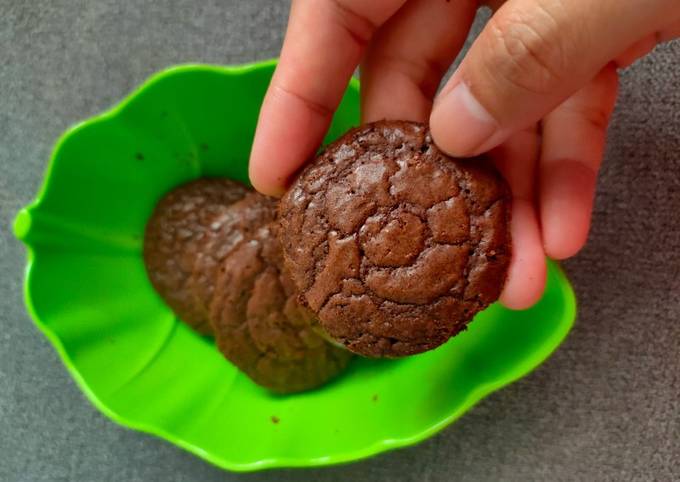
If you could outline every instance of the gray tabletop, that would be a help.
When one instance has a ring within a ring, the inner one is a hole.
[[[95,410],[74,385],[51,346],[30,322],[22,303],[21,282],[25,252],[9,231],[14,213],[35,195],[54,140],[68,125],[110,106],[157,69],[183,62],[237,63],[276,56],[281,44],[289,4],[275,1],[189,1],[0,0],[0,481],[101,481],[358,480],[566,481],[680,480],[680,93],[680,42],[663,47],[622,74],[620,99],[610,131],[607,155],[597,194],[593,229],[587,249],[566,264],[580,300],[580,315],[571,336],[547,363],[523,380],[489,397],[449,428],[421,445],[345,466],[303,471],[290,470],[241,475],[224,472],[154,437],[120,428]]]

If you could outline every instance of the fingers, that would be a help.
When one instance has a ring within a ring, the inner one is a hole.
[[[539,300],[544,290],[546,275],[545,258],[534,200],[535,175],[539,150],[539,137],[535,126],[514,135],[505,143],[493,150],[490,154],[499,170],[509,183],[513,196],[510,227],[513,247],[513,253],[505,285],[499,301],[511,309],[526,309]]]
[[[648,35],[639,40],[629,47],[623,52],[616,57],[616,64],[620,67],[627,67],[640,58],[648,54],[660,43],[666,42],[680,37],[680,21],[675,21],[658,31]]]
[[[633,63],[638,59],[650,53],[657,45],[657,38],[655,34],[650,34],[637,41],[616,57],[615,62],[617,66],[623,68],[627,67]]]
[[[505,0],[483,0],[479,2],[481,5],[485,5],[489,7],[494,12],[500,8],[505,2]]]
[[[452,155],[468,156],[489,150],[518,130],[534,123],[585,84],[608,63],[633,43],[680,16],[677,0],[602,0],[594,3],[590,0],[510,0],[498,9],[474,43],[458,70],[436,100],[430,120],[434,139],[440,147]]]
[[[678,18],[659,31],[656,35],[658,42],[665,42],[679,38],[680,38],[680,18]]]
[[[262,105],[250,160],[250,178],[255,188],[266,194],[277,195],[283,191],[288,180],[319,146],[350,78],[360,59],[366,45],[376,28],[393,14],[406,0],[383,0],[379,2],[364,2],[360,0],[294,0],[280,61]]]
[[[450,2],[439,0],[410,0],[378,30],[373,38],[362,63],[361,77],[362,87],[362,116],[364,123],[386,118],[427,122],[434,96],[442,77],[460,50],[466,38],[477,7],[476,0],[458,0]]]
[[[597,175],[603,154],[607,126],[615,104],[617,94],[618,78],[615,67],[610,65],[604,69],[589,83],[546,117],[543,126],[543,141],[539,172],[539,184],[540,214],[545,251],[552,258],[563,259],[574,255],[585,243],[589,229]]]
[[[546,279],[546,263],[536,214],[534,206],[525,200],[513,200],[511,232],[513,247],[513,255],[509,268],[507,280],[499,301],[508,308],[517,310],[529,308],[539,300],[544,291]]]

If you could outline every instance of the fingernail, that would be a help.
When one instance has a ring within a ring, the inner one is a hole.
[[[495,120],[473,95],[468,86],[464,82],[460,82],[437,102],[433,111],[431,122],[435,139],[439,146],[451,155],[460,157],[474,155],[478,153],[479,148],[485,144],[498,131],[498,125]],[[436,132],[440,130],[440,135]]]

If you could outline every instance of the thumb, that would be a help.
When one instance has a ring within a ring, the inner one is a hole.
[[[430,118],[432,134],[439,147],[455,156],[470,156],[484,152],[500,144],[512,134],[536,122],[594,77],[603,67],[636,41],[658,30],[673,19],[680,17],[680,2],[674,0],[509,0],[494,14],[436,100]]]

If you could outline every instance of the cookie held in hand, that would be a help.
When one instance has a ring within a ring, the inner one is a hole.
[[[498,298],[506,278],[511,252],[509,227],[510,215],[510,193],[504,181],[493,167],[483,159],[463,160],[450,158],[436,147],[425,124],[401,121],[381,121],[353,129],[333,143],[303,170],[282,200],[279,208],[280,226],[279,234],[287,267],[306,305],[317,315],[320,326],[327,335],[352,351],[369,357],[397,357],[423,352],[436,347],[464,329],[473,316]]]

